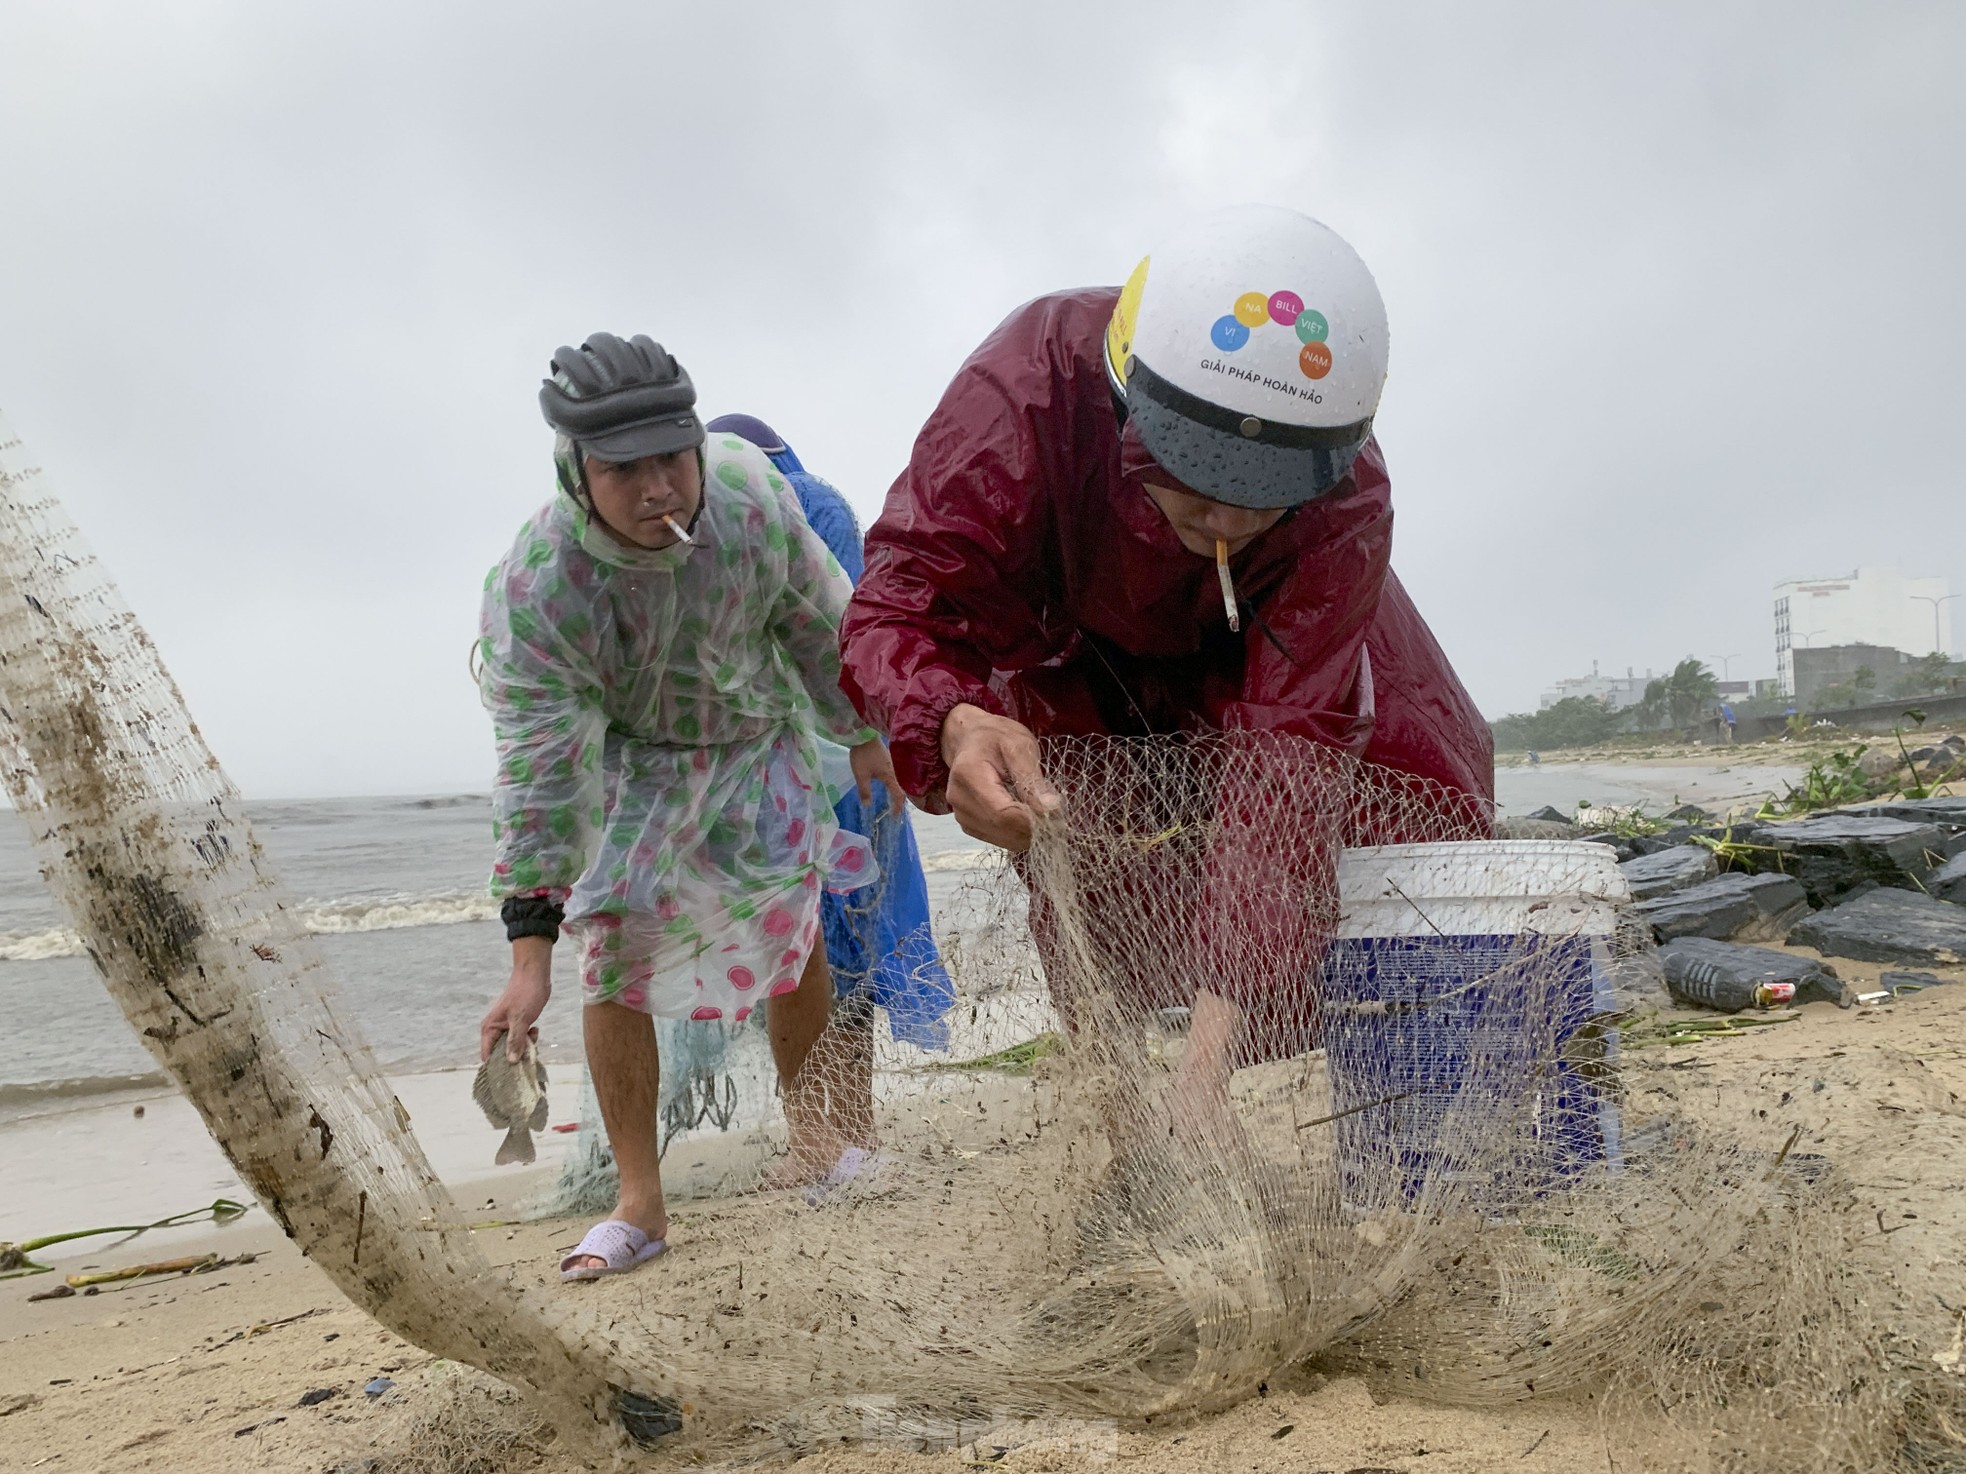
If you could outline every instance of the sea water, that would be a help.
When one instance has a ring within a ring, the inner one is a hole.
[[[246,809],[269,860],[317,935],[347,1016],[357,1021],[391,1075],[476,1065],[478,1019],[509,976],[510,954],[486,888],[492,853],[489,801],[485,795],[251,802]],[[39,874],[22,822],[0,809],[0,1122],[75,1106],[111,1091],[164,1082],[108,995]],[[1583,796],[1599,801],[1653,800],[1673,792],[1706,796],[1724,781],[1692,769],[1657,773],[1553,764],[1540,770],[1502,769],[1498,775],[1502,809],[1515,814],[1549,803],[1568,810]],[[950,819],[911,811],[938,925],[953,897],[990,857]],[[563,960],[553,1000],[541,1023],[547,1061],[569,1064],[580,1059],[578,989]],[[1771,785],[1786,774],[1781,769],[1749,769],[1730,775],[1737,784]]]
[[[477,1065],[479,1019],[510,975],[510,951],[486,886],[492,855],[490,804],[484,795],[250,802],[247,814],[271,865],[319,941],[344,1013],[364,1032],[385,1071],[394,1075]],[[23,822],[12,812],[0,811],[0,1122],[74,1107],[108,1093],[164,1081],[105,990],[37,869]],[[912,815],[929,876],[932,906],[952,892],[986,856],[950,819]],[[570,1063],[580,1059],[579,989],[563,958],[554,995],[540,1026],[548,1062]]]

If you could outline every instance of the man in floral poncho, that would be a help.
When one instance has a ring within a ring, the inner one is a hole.
[[[852,890],[875,877],[866,841],[838,830],[820,772],[819,734],[850,747],[853,778],[864,797],[876,778],[899,794],[884,747],[840,692],[837,630],[851,587],[780,477],[755,448],[734,436],[705,438],[688,375],[658,344],[600,334],[557,353],[540,402],[557,433],[558,496],[529,521],[486,585],[481,631],[481,690],[498,738],[493,892],[501,897],[514,958],[511,979],[482,1022],[482,1050],[519,1054],[550,994],[551,945],[564,925],[581,957],[588,1064],[622,1182],[617,1208],[561,1265],[568,1279],[626,1271],[663,1250],[667,1232],[656,1141],[659,1064],[651,1016],[744,1019],[763,1000],[790,1126],[790,1151],[774,1186],[848,1175],[859,1167],[800,1070],[827,1020],[831,989],[817,924],[821,889]]]

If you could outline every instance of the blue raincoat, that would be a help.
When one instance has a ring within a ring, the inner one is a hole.
[[[940,960],[931,929],[926,879],[907,813],[890,814],[884,785],[875,783],[871,816],[850,784],[834,809],[841,829],[870,839],[880,870],[880,882],[849,894],[822,894],[821,920],[837,997],[843,1002],[859,997],[885,1010],[893,1037],[925,1049],[947,1048],[947,1014],[954,1001],[953,986]],[[709,430],[734,433],[758,445],[795,490],[806,519],[854,583],[865,570],[861,531],[845,497],[826,480],[808,472],[793,450],[765,424],[749,416],[731,415],[710,422]]]

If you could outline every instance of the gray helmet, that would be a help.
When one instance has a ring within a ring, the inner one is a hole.
[[[610,462],[623,462],[695,448],[705,441],[705,431],[694,409],[696,397],[691,379],[672,355],[645,334],[625,340],[606,332],[589,336],[579,350],[562,345],[551,360],[552,377],[543,382],[539,397],[543,415],[552,428],[574,441],[582,452]]]

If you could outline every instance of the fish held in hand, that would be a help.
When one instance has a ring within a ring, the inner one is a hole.
[[[508,1060],[503,1032],[494,1041],[490,1054],[474,1078],[472,1097],[491,1124],[508,1132],[494,1158],[495,1165],[533,1162],[537,1156],[531,1134],[546,1129],[548,1122],[547,1077],[534,1044],[529,1040],[519,1061]]]

